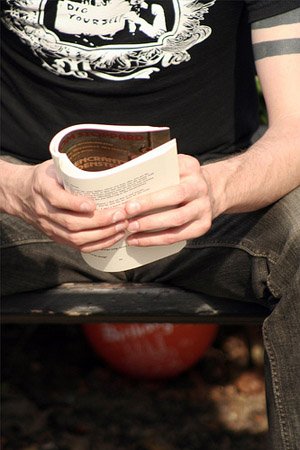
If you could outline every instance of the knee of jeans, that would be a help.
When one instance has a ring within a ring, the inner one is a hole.
[[[269,212],[270,226],[270,232],[272,235],[272,230],[281,234],[285,235],[288,239],[290,235],[293,239],[295,235],[299,238],[300,220],[300,187],[292,191],[272,205]]]
[[[244,242],[256,258],[253,259],[258,263],[253,265],[253,279],[255,282],[257,273],[260,278],[259,282],[264,284],[275,298],[280,298],[290,283],[298,276],[300,247],[300,189],[297,188],[262,212],[260,219],[251,231],[247,236]]]
[[[0,218],[1,223],[0,244],[0,248],[18,247],[20,245],[35,243],[52,242],[50,238],[40,231],[29,224],[25,222],[21,219],[17,217],[7,214],[1,213]]]
[[[277,245],[280,246],[280,251],[277,252],[276,260],[273,262],[269,277],[268,284],[275,296],[281,297],[284,291],[291,284],[298,284],[300,292],[299,254],[300,256],[300,188],[297,188],[277,202],[275,206],[275,218],[278,224],[273,228],[281,231],[277,234],[278,240]]]

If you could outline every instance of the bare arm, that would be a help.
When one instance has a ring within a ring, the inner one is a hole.
[[[129,215],[136,216],[130,220],[129,229],[133,233],[127,240],[132,245],[158,245],[201,236],[208,231],[214,218],[223,213],[236,213],[257,210],[272,203],[300,185],[300,55],[299,51],[300,33],[299,9],[285,15],[280,15],[266,21],[261,21],[258,26],[253,26],[252,34],[257,70],[262,86],[267,106],[269,118],[269,128],[265,135],[244,153],[234,157],[200,167],[194,158],[186,155],[179,155],[181,174],[181,181],[179,186],[158,193],[154,196],[145,196],[134,202],[127,202],[126,209]],[[150,214],[152,209],[173,206],[168,211]],[[153,231],[160,226],[165,227],[162,232]],[[145,217],[138,216],[145,213]]]
[[[223,212],[239,212],[255,210],[267,205],[280,198],[300,184],[300,9],[254,24],[252,32],[252,36],[257,72],[261,82],[267,106],[269,121],[269,128],[265,135],[246,152],[240,156],[204,167],[203,171],[208,181],[212,196],[215,216]]]

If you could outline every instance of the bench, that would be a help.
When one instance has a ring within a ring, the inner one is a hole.
[[[251,303],[246,300],[242,302],[214,297],[160,284],[147,284],[125,283],[114,284],[102,283],[67,283],[60,286],[45,290],[40,290],[7,296],[2,298],[1,313],[1,323],[56,323],[64,324],[112,322],[130,323],[134,322],[171,323],[217,323],[221,325],[244,325],[261,324],[270,311],[257,303]]]

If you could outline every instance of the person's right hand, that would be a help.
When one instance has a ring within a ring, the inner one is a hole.
[[[57,179],[53,162],[50,160],[34,166],[22,165],[15,165],[3,162],[2,168],[7,180],[6,189],[2,189],[4,200],[2,210],[8,213],[19,217],[39,229],[56,242],[66,244],[83,252],[90,252],[109,247],[122,238],[127,225],[124,209],[120,208],[96,210],[96,205],[92,199],[67,192],[59,183]]]

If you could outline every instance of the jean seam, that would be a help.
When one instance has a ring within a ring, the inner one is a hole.
[[[196,244],[188,243],[186,248],[196,248],[219,247],[226,247],[238,249],[245,251],[252,256],[257,257],[263,257],[268,259],[272,264],[276,264],[279,257],[274,252],[270,253],[260,249],[255,249],[255,250],[244,244],[239,242],[211,240],[212,241],[206,241],[206,243],[200,244]]]
[[[283,403],[280,397],[280,379],[276,367],[276,355],[274,350],[272,344],[267,335],[266,328],[266,324],[268,319],[267,318],[263,326],[263,332],[265,344],[265,347],[268,353],[269,359],[272,375],[272,381],[274,393],[274,400],[277,408],[279,421],[284,448],[283,450],[292,450],[289,444],[289,439],[288,434],[286,430],[287,417],[285,412]]]
[[[275,298],[280,298],[282,294],[280,293],[282,292],[281,289],[274,285],[274,283],[270,280],[271,274],[269,274],[266,281],[267,281],[267,285],[271,293],[272,293]]]
[[[53,243],[55,242],[50,239],[28,239],[24,240],[20,239],[17,239],[13,241],[6,244],[4,244],[0,245],[0,248],[4,249],[9,248],[15,247],[23,245],[27,245],[41,243]]]

